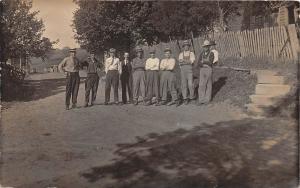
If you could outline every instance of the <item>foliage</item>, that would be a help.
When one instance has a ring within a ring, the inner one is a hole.
[[[46,52],[51,49],[54,42],[51,42],[48,38],[42,37],[44,29],[44,25],[42,21],[36,18],[36,15],[39,13],[36,11],[31,11],[32,5],[32,1],[18,0],[4,0],[1,2],[3,9],[3,13],[1,21],[2,30],[3,42],[1,49],[3,50],[4,57],[1,57],[5,60],[8,58],[26,56],[33,56],[45,58]]]
[[[162,41],[165,42],[170,40],[188,38],[202,34],[213,29],[212,23],[216,20],[220,20],[216,2],[205,2],[189,1],[185,2],[163,1],[111,1],[111,2],[95,0],[94,1],[76,0],[79,9],[75,12],[73,25],[76,31],[75,37],[82,47],[91,50],[103,50],[112,47],[116,47],[119,49],[128,49],[145,42],[149,44],[157,43]],[[222,15],[222,19],[226,20],[229,15],[236,13],[236,4],[228,2],[220,2],[219,6],[225,10]]]

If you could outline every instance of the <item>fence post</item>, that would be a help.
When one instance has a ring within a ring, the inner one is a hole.
[[[293,59],[296,60],[298,59],[299,44],[299,40],[297,36],[296,27],[295,29],[295,24],[291,24],[287,26],[288,28],[288,35],[290,38],[292,50],[293,55]]]

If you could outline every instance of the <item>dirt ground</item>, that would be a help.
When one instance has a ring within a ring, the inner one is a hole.
[[[97,99],[97,105],[87,108],[83,108],[84,100],[84,83],[81,84],[78,98],[79,108],[68,111],[64,111],[65,83],[63,75],[54,73],[31,76],[25,86],[31,90],[26,90],[18,100],[5,103],[2,113],[2,146],[1,185],[15,187],[42,188],[46,187],[68,188],[98,187],[109,188],[216,188],[268,188],[272,187],[285,188],[292,188],[297,186],[297,156],[298,130],[297,123],[291,119],[267,118],[258,119],[245,114],[243,109],[231,104],[229,100],[200,107],[193,105],[175,107],[159,106],[137,106],[127,105],[117,106],[113,105],[107,106],[102,105],[104,99],[103,94],[103,83],[100,83]]]

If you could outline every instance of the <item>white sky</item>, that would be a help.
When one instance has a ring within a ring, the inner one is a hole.
[[[72,24],[73,14],[77,7],[77,5],[71,0],[33,0],[33,10],[37,10],[41,12],[38,15],[39,18],[42,18],[45,26],[44,36],[50,38],[50,40],[54,40],[59,39],[59,43],[55,47],[57,48],[70,47],[72,48],[79,47],[74,38],[74,33],[71,24]]]

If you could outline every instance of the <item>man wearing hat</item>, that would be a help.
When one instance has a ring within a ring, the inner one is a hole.
[[[141,94],[142,97],[145,105],[146,86],[145,88],[145,60],[143,56],[143,52],[142,48],[138,47],[136,49],[137,57],[133,59],[132,63],[133,75],[133,89],[134,105],[137,105],[138,103],[139,94]]]
[[[82,62],[81,66],[86,66],[87,68],[87,77],[85,83],[85,106],[83,107],[88,107],[90,97],[90,93],[92,93],[91,100],[91,106],[93,106],[96,99],[97,91],[98,90],[99,78],[97,71],[97,70],[102,68],[102,64],[95,58],[95,56],[94,52],[92,52],[86,61]],[[91,91],[93,92],[90,92]]]
[[[159,59],[155,57],[155,51],[156,50],[152,49],[150,51],[150,58],[147,59],[146,62],[145,68],[146,72],[146,83],[147,101],[146,105],[151,105],[153,96],[157,97],[156,98],[156,105],[160,104],[159,103],[159,72],[158,74],[159,68]]]
[[[110,98],[111,86],[113,87],[114,95],[114,102],[115,104],[119,104],[118,88],[119,84],[119,75],[120,75],[122,71],[121,66],[119,59],[120,58],[115,57],[116,50],[113,48],[112,47],[109,51],[109,55],[110,55],[105,61],[106,83],[105,81],[105,105],[108,105]]]
[[[80,82],[80,78],[79,73],[80,63],[76,57],[76,49],[70,49],[69,52],[70,52],[70,56],[63,59],[61,63],[60,63],[58,67],[60,71],[60,72],[64,72],[66,75],[66,95],[65,102],[66,110],[69,110],[71,96],[72,98],[72,108],[76,108],[77,102],[77,98]]]
[[[176,106],[179,106],[179,102],[177,94],[176,85],[176,80],[174,70],[176,62],[174,58],[171,58],[171,49],[169,48],[167,48],[164,50],[165,54],[165,58],[161,60],[160,66],[160,70],[162,71],[161,75],[160,84],[161,100],[163,101],[159,104],[164,105],[171,105],[176,104]],[[167,100],[168,94],[169,93],[171,93],[172,100],[169,104]]]
[[[184,102],[184,104],[188,104],[189,100],[193,100],[195,98],[194,95],[193,76],[193,65],[195,61],[195,54],[191,51],[190,50],[190,44],[188,40],[185,40],[183,44],[184,51],[179,54],[179,62],[181,70],[181,89]],[[188,90],[189,92],[189,99],[188,96]]]
[[[124,55],[124,59],[122,62],[122,72],[120,77],[122,88],[122,98],[123,104],[126,104],[127,102],[127,93],[128,91],[129,103],[133,103],[132,86],[132,70],[131,63],[129,59],[129,53],[125,52]]]
[[[204,50],[199,57],[198,62],[199,67],[200,65],[199,85],[198,92],[198,98],[199,96],[198,103],[199,105],[208,103],[211,101],[212,93],[212,67],[214,59],[214,54],[211,50],[211,42],[207,40],[205,40],[203,46]]]

